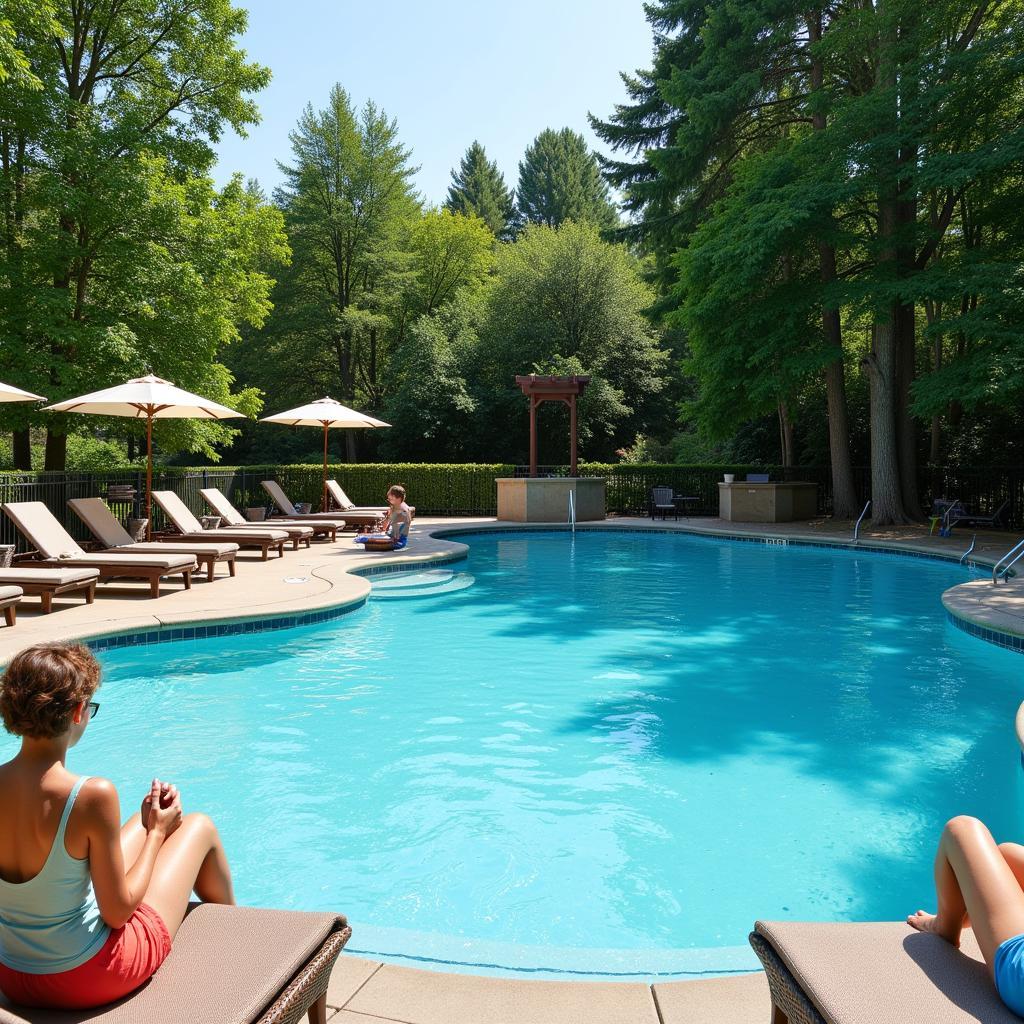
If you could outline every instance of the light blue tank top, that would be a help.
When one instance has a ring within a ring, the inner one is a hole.
[[[93,889],[88,858],[80,860],[69,856],[65,846],[66,826],[79,791],[90,776],[82,776],[75,783],[66,802],[55,838],[43,867],[33,878],[21,883],[11,883],[0,878],[0,962],[11,969],[32,974],[50,974],[69,970],[84,963],[100,950],[110,932],[100,913]]]

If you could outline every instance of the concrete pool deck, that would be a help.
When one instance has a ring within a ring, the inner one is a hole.
[[[100,586],[92,607],[73,597],[56,597],[51,615],[40,615],[37,597],[22,601],[16,627],[0,629],[0,663],[20,649],[43,640],[89,639],[112,633],[162,633],[196,623],[228,623],[256,618],[279,619],[317,611],[356,608],[366,599],[370,582],[353,572],[386,565],[413,566],[460,558],[466,549],[457,536],[449,540],[437,534],[462,530],[532,530],[542,525],[499,523],[492,519],[445,519],[421,517],[415,521],[411,546],[402,553],[366,554],[348,536],[264,562],[250,552],[239,553],[237,577],[197,580],[189,592],[174,584],[164,587],[161,598],[149,599],[146,585],[120,582]],[[761,1024],[770,1014],[767,985],[761,973],[718,979],[646,983],[523,980],[425,971],[344,954],[334,971],[329,991],[329,1019],[338,1024],[506,1024],[513,1021],[529,1024],[679,1024],[685,1021],[712,1024]],[[659,529],[708,535],[812,541],[847,546],[853,525],[822,520],[768,526],[699,519],[666,522],[624,517],[581,526],[577,529]],[[968,582],[948,591],[974,622],[1001,615],[1024,636],[1024,582],[1019,578],[997,588],[985,578]],[[970,533],[947,538],[931,537],[920,526],[862,531],[860,547],[959,557],[970,542]],[[1013,544],[1008,534],[980,533],[972,560],[990,565]]]

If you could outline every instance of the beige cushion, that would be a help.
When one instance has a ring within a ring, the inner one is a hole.
[[[60,523],[43,502],[29,501],[7,503],[2,507],[18,529],[46,559],[55,559],[82,555],[82,549]]]
[[[336,480],[327,480],[327,488],[334,501],[344,511],[371,513],[377,512],[382,513],[388,511],[388,506],[356,506],[347,495]]]
[[[202,532],[202,525],[188,508],[179,496],[172,491],[153,491],[152,497],[178,530],[185,534]]]
[[[225,525],[246,526],[248,521],[238,512],[223,493],[217,488],[204,488],[199,490],[203,498],[215,513],[221,517]]]
[[[69,564],[96,567],[101,569],[122,569],[127,570],[134,567],[161,569],[167,571],[182,570],[196,565],[194,556],[186,554],[170,554],[165,557],[146,553],[139,554],[114,552],[105,552],[87,553],[83,553],[60,560]]]
[[[280,486],[276,481],[268,480],[260,482],[274,503],[280,511],[287,515],[292,516],[296,515],[296,510],[294,506],[287,497]]]
[[[124,547],[124,553],[130,554],[141,553],[156,553],[163,552],[168,554],[175,553],[191,554],[196,557],[201,553],[205,555],[213,554],[218,557],[239,551],[238,543],[225,542],[204,544],[196,543],[190,544],[183,539],[166,542],[134,542]]]
[[[83,584],[97,580],[100,574],[97,569],[87,568],[49,568],[45,567],[31,568],[32,563],[18,563],[12,567],[0,570],[0,584],[7,584],[35,586],[43,585],[50,586],[62,586],[78,582]]]
[[[183,539],[203,541],[204,545],[209,541],[215,541],[219,539],[229,542],[233,540],[240,544],[246,540],[257,541],[282,541],[287,540],[289,535],[284,528],[276,529],[266,526],[255,526],[251,528],[236,527],[218,528],[211,530],[202,530],[185,534],[180,538],[175,538],[173,543],[178,543]]]
[[[78,1012],[25,1010],[22,1017],[0,997],[0,1024],[149,1024],[247,1024],[256,1020],[338,925],[339,917],[328,913],[308,913],[210,905],[194,906],[177,933],[171,954],[149,983],[125,1000],[105,1008]]]
[[[109,548],[115,548],[134,544],[132,536],[124,529],[101,498],[69,499],[68,504],[85,524],[100,543]]]
[[[24,595],[23,590],[17,586],[4,585],[0,587],[0,601],[5,607],[20,600]]]
[[[970,929],[965,931],[960,951],[936,936],[916,932],[904,923],[806,923],[758,921],[755,929],[769,941],[798,983],[829,1024],[1020,1024],[1020,1019],[1001,1003]]]

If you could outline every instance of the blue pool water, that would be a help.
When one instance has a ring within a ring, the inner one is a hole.
[[[470,965],[682,976],[751,966],[744,942],[754,919],[892,919],[931,903],[931,858],[941,824],[954,813],[978,814],[1002,837],[1021,837],[1020,771],[1012,721],[1020,696],[1021,657],[965,635],[947,623],[939,601],[942,590],[968,577],[953,564],[848,551],[768,546],[663,534],[579,533],[471,536],[469,560],[452,567],[476,578],[469,588],[417,599],[373,600],[353,614],[313,627],[104,652],[103,711],[71,758],[72,769],[110,775],[131,810],[154,773],[179,783],[188,809],[204,809],[219,823],[235,869],[240,900],[251,904],[342,910],[356,925],[352,949]]]

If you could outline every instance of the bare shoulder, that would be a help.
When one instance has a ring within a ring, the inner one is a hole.
[[[102,777],[91,777],[83,784],[76,801],[76,806],[87,818],[119,820],[119,800],[116,787],[110,780]]]

